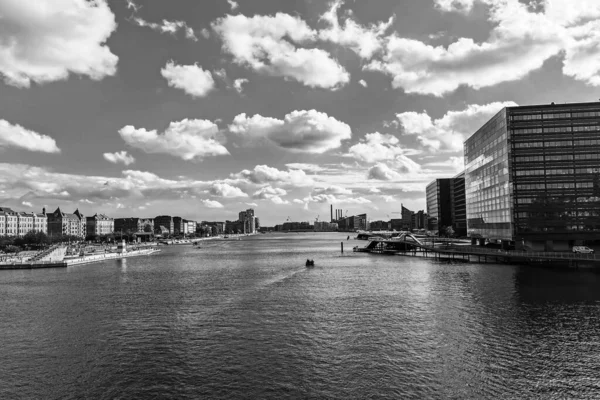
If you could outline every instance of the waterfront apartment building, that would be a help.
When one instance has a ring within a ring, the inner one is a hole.
[[[90,236],[92,235],[95,236],[107,235],[113,233],[115,225],[113,219],[103,214],[95,214],[94,216],[88,217],[86,221],[87,235]]]
[[[256,219],[255,214],[253,209],[247,209],[249,210],[239,212],[239,221],[243,224],[242,231],[244,233],[256,233]]]
[[[387,221],[380,220],[378,221],[371,221],[369,224],[369,230],[374,231],[387,231],[389,228],[389,222]]]
[[[18,212],[17,215],[17,236],[22,237],[26,235],[29,232],[34,230],[34,217],[32,213]]]
[[[113,229],[115,233],[125,233],[129,232],[130,233],[143,232],[145,227],[144,220],[140,218],[130,217],[132,218],[115,218],[113,221]]]
[[[338,230],[338,225],[339,224],[326,221],[315,221],[314,226],[314,231],[317,232],[333,232]]]
[[[174,221],[173,217],[164,215],[162,216],[158,216],[154,218],[154,230],[162,233],[164,231],[165,233],[174,234]],[[165,229],[161,229],[162,226]]]
[[[33,230],[36,232],[41,232],[45,234],[48,234],[48,219],[44,208],[42,213],[33,213],[33,218],[34,226]]]
[[[47,214],[48,222],[48,234],[51,236],[60,236],[67,235],[76,236],[84,239],[86,235],[86,221],[83,215],[79,211],[78,209],[72,214],[62,212],[59,206],[53,213]]]
[[[539,105],[504,108],[484,125],[465,142],[465,182],[467,225],[469,237],[501,241],[504,245],[514,241],[516,248],[540,250],[566,250],[571,246],[587,240],[597,240],[600,229],[600,102]]]

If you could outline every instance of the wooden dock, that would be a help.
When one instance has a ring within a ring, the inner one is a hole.
[[[456,245],[447,241],[443,242],[424,241],[409,237],[394,239],[379,239],[373,238],[366,247],[361,248],[357,247],[353,248],[355,252],[366,252],[371,253],[431,258],[442,261],[453,261],[487,263],[528,264],[537,264],[560,265],[575,267],[582,265],[600,266],[600,258],[594,254],[586,254],[563,252],[538,252],[492,249],[467,245]]]

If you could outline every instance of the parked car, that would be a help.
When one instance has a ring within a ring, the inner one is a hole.
[[[572,249],[573,253],[594,253],[594,250],[586,246],[574,246]]]

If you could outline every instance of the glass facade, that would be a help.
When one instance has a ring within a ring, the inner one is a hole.
[[[597,239],[600,232],[600,103],[581,103],[576,104],[553,105],[510,108],[508,114],[508,131],[511,148],[511,178],[514,190],[514,204],[515,238],[526,240],[588,240]]]
[[[450,180],[451,202],[451,213],[452,225],[456,235],[459,236],[466,236],[467,232],[465,188],[465,176],[464,171]]]
[[[452,179],[437,179],[428,185],[426,189],[427,215],[429,216],[428,229],[441,235],[445,234],[445,228],[453,225],[452,220],[452,214],[451,183]]]
[[[505,240],[512,240],[513,234],[512,197],[509,168],[509,149],[507,126],[507,109],[503,109],[491,119],[466,141],[464,145],[465,159],[465,194],[466,202],[467,234],[471,237],[480,237]]]

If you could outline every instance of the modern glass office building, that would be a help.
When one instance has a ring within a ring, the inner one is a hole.
[[[457,236],[465,236],[467,231],[466,226],[466,213],[465,184],[464,171],[452,178],[437,179],[429,184],[426,189],[427,212],[429,216],[429,225],[428,229],[442,235],[446,234],[446,228],[451,226]]]
[[[440,235],[444,235],[445,228],[452,225],[451,200],[450,179],[437,179],[426,186],[426,191],[427,213],[429,217],[428,229]]]
[[[504,108],[465,142],[465,183],[468,236],[514,242],[517,247],[551,250],[565,250],[577,242],[588,240],[597,240],[600,229],[600,103],[555,104]]]

